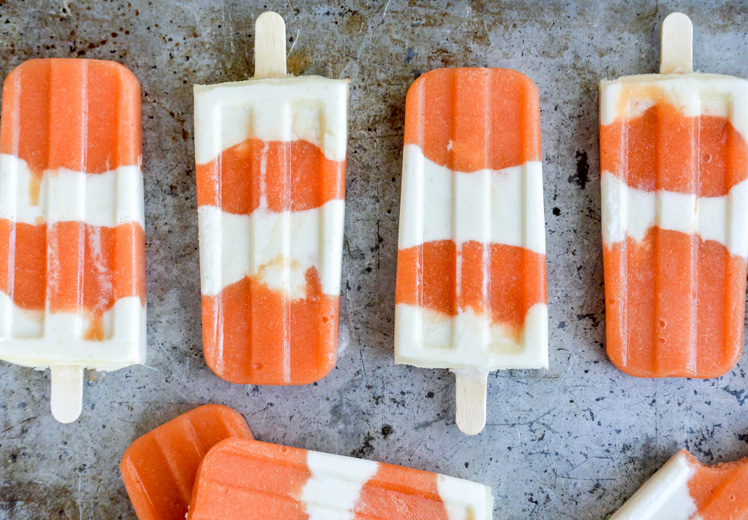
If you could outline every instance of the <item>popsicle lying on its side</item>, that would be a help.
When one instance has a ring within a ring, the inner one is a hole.
[[[677,12],[663,21],[661,75],[630,76],[600,83],[600,138],[607,351],[611,360],[624,372],[639,377],[716,377],[730,370],[739,359],[743,343],[748,244],[748,81],[728,76],[692,73],[691,52],[692,30],[689,18]]]
[[[456,423],[464,433],[477,434],[485,425],[486,378],[489,371],[512,368],[548,368],[546,276],[539,105],[538,90],[530,79],[518,72],[505,69],[437,69],[420,76],[409,89],[406,103],[405,140],[398,254],[395,323],[395,362],[430,368],[450,368],[457,378]]]
[[[702,465],[687,450],[681,450],[660,469],[612,516],[609,520],[659,520],[665,518],[669,520],[748,520],[748,458],[711,467]]]
[[[380,463],[247,440],[227,439],[210,450],[200,465],[187,520],[263,520],[271,518],[282,520],[364,519],[371,520],[491,520],[493,499],[489,488],[480,484],[436,474]]]
[[[195,135],[202,291],[203,340],[206,362],[219,377],[235,383],[284,385],[313,383],[325,376],[335,364],[337,348],[344,206],[348,81],[311,76],[286,76],[285,29],[281,16],[266,12],[257,19],[255,41],[255,77],[248,81],[195,87]]]
[[[112,370],[145,362],[146,334],[143,180],[141,169],[141,135],[140,88],[137,79],[124,67],[114,62],[82,59],[43,59],[26,61],[11,72],[4,83],[0,137],[0,359],[35,368],[51,367],[51,403],[53,416],[64,423],[74,421],[81,412],[83,369]]]
[[[125,453],[120,464],[120,470],[129,496],[139,520],[184,520],[191,499],[193,486],[198,467],[204,456],[214,445],[227,438],[254,439],[243,417],[232,409],[218,405],[204,405],[180,416],[145,434],[132,443]]]

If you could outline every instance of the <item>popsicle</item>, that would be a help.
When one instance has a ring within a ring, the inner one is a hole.
[[[395,362],[430,368],[449,368],[455,373],[457,386],[456,418],[458,427],[467,434],[479,434],[485,423],[486,379],[489,371],[512,368],[548,368],[545,247],[538,89],[530,79],[518,72],[506,69],[459,68],[434,70],[419,77],[407,92],[404,153],[396,287],[395,342]]]
[[[246,384],[295,385],[312,383],[324,377],[335,365],[337,348],[344,206],[348,81],[311,76],[294,77],[286,74],[284,21],[277,13],[267,12],[257,18],[255,42],[255,77],[248,81],[195,87],[195,133],[202,300],[203,342],[206,362],[219,377],[232,382]]]
[[[120,465],[120,470],[129,496],[139,520],[185,520],[198,467],[206,453],[219,442],[227,438],[254,439],[243,417],[232,409],[218,405],[204,405],[174,419],[138,438],[125,452]]]
[[[51,369],[51,405],[53,415],[61,422],[73,422],[81,412],[83,369],[111,370],[146,362],[146,310],[143,191],[141,153],[140,86],[132,72],[115,62],[81,59],[41,59],[24,62],[10,73],[4,84],[0,133],[0,359],[26,366]]]
[[[659,470],[612,516],[610,520],[659,520],[665,518],[669,520],[748,520],[748,457],[735,462],[721,464],[711,467],[703,465],[686,450],[681,450]]]
[[[661,74],[630,76],[600,83],[600,143],[607,351],[614,364],[627,374],[640,377],[716,377],[730,370],[740,357],[743,341],[748,243],[748,82],[734,77],[711,74],[692,73],[692,25],[687,16],[677,12],[667,17],[662,26]]]
[[[392,465],[254,441],[227,438],[208,452],[200,465],[187,520],[263,520],[267,519],[300,520],[364,519],[369,520],[491,520],[493,499],[489,488],[481,484],[437,474]]]

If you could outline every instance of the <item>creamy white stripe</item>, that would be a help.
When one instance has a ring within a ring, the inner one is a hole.
[[[442,475],[437,475],[437,486],[439,494],[445,506],[449,520],[491,520],[493,516],[493,499],[490,487],[473,482]]]
[[[354,507],[360,497],[362,486],[375,475],[379,467],[379,463],[360,459],[322,453],[311,451],[307,451],[307,465],[311,474],[302,491],[301,499],[304,503],[310,520],[352,520],[354,516]]]
[[[21,365],[35,367],[47,367],[53,365],[75,365],[102,370],[114,370],[135,364],[144,363],[146,358],[146,310],[137,296],[122,298],[116,301],[111,309],[103,314],[104,336],[110,338],[100,341],[85,340],[82,336],[91,323],[85,317],[69,313],[57,312],[27,311],[15,305],[7,294],[0,292],[0,359]]]
[[[607,246],[622,241],[628,236],[638,241],[642,241],[650,228],[656,226],[662,229],[677,231],[687,234],[697,234],[704,240],[711,240],[721,243],[734,255],[748,258],[748,179],[732,187],[726,196],[714,197],[698,197],[693,194],[684,194],[662,190],[648,191],[630,187],[621,179],[606,170],[601,176],[603,240]]]
[[[323,293],[336,296],[340,293],[341,266],[344,222],[344,200],[331,200],[319,208],[301,211],[275,213],[260,209],[253,211],[249,216],[227,213],[214,206],[201,206],[198,210],[202,294],[207,295],[217,295],[224,288],[248,276],[257,277],[272,289],[283,290],[293,298],[303,297],[306,293],[305,273],[312,266],[317,267]]]
[[[144,209],[143,174],[138,166],[125,166],[100,174],[87,174],[64,169],[43,172],[38,199],[34,204],[30,195],[33,190],[33,177],[25,161],[8,154],[0,154],[0,218],[28,224],[52,223],[64,221],[82,221],[90,225],[112,227],[122,223],[137,222],[144,228]]]
[[[691,467],[684,453],[678,453],[672,458],[659,470],[612,516],[609,520],[689,520],[698,511],[688,488],[688,482],[696,470]]]
[[[518,343],[504,325],[497,324],[489,325],[484,316],[470,311],[460,311],[456,317],[450,317],[436,311],[398,302],[396,306],[395,325],[395,362],[429,368],[470,369],[492,370],[516,368],[548,368],[548,320],[547,305],[542,303],[535,304],[529,309],[525,319],[524,329]]]
[[[281,141],[306,140],[318,146],[329,160],[340,161],[346,158],[348,80],[336,80],[315,76],[303,76],[246,81],[194,87],[195,103],[195,151],[197,164],[205,164],[216,158],[222,151],[253,137],[265,141]],[[285,118],[281,117],[284,113],[290,114]]]
[[[748,141],[748,80],[722,75],[693,73],[695,74],[647,75],[625,76],[612,81],[603,80],[600,85],[600,125],[608,125],[625,115],[628,120],[637,117],[663,99],[675,106],[687,117],[696,117],[702,115],[709,115],[727,118],[735,129]]]
[[[404,155],[399,238],[399,248],[403,249],[438,240],[452,240],[458,243],[472,241],[497,243],[526,248],[545,255],[545,237],[542,184],[542,167],[539,161],[531,161],[519,166],[497,171],[483,170],[470,173],[454,172],[433,162],[424,156],[420,146],[411,144],[404,147]]]

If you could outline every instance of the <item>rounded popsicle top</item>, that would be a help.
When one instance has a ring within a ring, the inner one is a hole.
[[[417,144],[429,160],[456,171],[471,172],[485,169],[498,170],[521,165],[528,161],[540,161],[541,155],[539,97],[536,85],[525,74],[509,69],[481,68],[445,68],[430,71],[420,76],[410,87],[406,99],[405,145]]]
[[[140,165],[141,145],[140,85],[135,76],[124,66],[112,61],[68,58],[31,59],[16,67],[5,80],[2,104],[2,120],[0,124],[0,152],[25,160],[33,173],[40,175],[43,171],[62,168],[83,173],[104,173],[121,166]]]
[[[141,520],[183,520],[187,512],[196,473],[204,455],[215,445],[227,438],[254,439],[242,415],[225,406],[212,404],[198,407],[158,427],[135,440],[126,451],[120,464],[120,471],[137,516]]]

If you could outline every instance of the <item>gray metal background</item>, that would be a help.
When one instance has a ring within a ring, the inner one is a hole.
[[[597,130],[599,79],[658,70],[660,21],[673,9],[688,12],[695,25],[695,66],[699,70],[748,77],[748,5],[716,1],[693,7],[681,2],[604,1],[530,2],[343,2],[179,0],[84,1],[0,0],[0,72],[2,77],[29,58],[76,56],[117,60],[130,68],[142,82],[148,278],[148,365],[88,376],[82,418],[72,425],[58,425],[49,413],[49,374],[0,363],[0,519],[117,519],[134,517],[117,467],[131,440],[200,403],[223,403],[241,411],[260,440],[400,464],[482,482],[493,488],[496,519],[601,519],[610,514],[681,446],[709,464],[748,455],[745,360],[726,376],[712,380],[638,380],[622,374],[605,357]],[[290,72],[352,79],[341,339],[346,344],[335,370],[319,384],[297,388],[238,386],[217,379],[204,363],[201,345],[199,266],[193,153],[192,84],[240,80],[252,73],[253,22],[265,8],[278,10],[288,22]],[[393,365],[392,347],[397,233],[405,94],[409,85],[423,70],[458,66],[510,67],[526,73],[540,89],[547,230],[551,368],[548,372],[502,371],[489,377],[488,425],[480,436],[467,438],[454,427],[454,379],[448,372]]]

